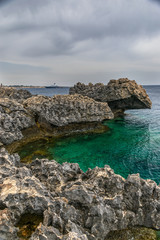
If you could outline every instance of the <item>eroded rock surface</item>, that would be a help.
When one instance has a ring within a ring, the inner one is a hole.
[[[82,96],[77,94],[73,95],[57,95],[53,97],[38,96],[32,97],[28,99],[24,102],[24,106],[30,111],[33,112],[40,123],[49,124],[56,126],[63,126],[71,123],[94,122],[98,122],[102,121],[106,119],[111,119],[113,118],[113,114],[107,103],[101,103],[87,97]]]
[[[81,83],[77,83],[74,87],[70,88],[70,94],[80,94],[84,96],[87,96],[94,99],[94,100],[102,102],[107,102],[109,106],[113,111],[116,110],[120,109],[124,110],[131,109],[138,109],[151,108],[152,103],[144,88],[140,85],[137,84],[136,81],[132,80],[132,81],[126,78],[121,78],[117,80],[110,80],[110,82],[106,85],[99,83],[94,85],[90,83],[91,84],[87,85]]]
[[[59,134],[65,134],[74,132],[87,131],[95,131],[95,129],[102,131],[107,129],[102,126],[98,126],[98,124],[105,119],[109,119],[113,118],[113,114],[107,103],[100,103],[90,98],[79,95],[58,95],[54,97],[36,96],[18,102],[17,100],[6,98],[0,98],[0,147],[3,145],[7,145],[12,143],[23,138],[23,132],[26,139],[30,137],[30,132],[32,136],[38,131],[39,137],[48,136],[56,136]],[[57,128],[54,127],[62,127],[65,126],[67,127],[63,129]],[[78,124],[81,123],[81,125],[72,126],[74,124]],[[93,126],[89,124],[93,122]],[[72,125],[70,128],[70,123]]]
[[[14,100],[11,100],[7,98],[0,98],[0,145],[7,144],[9,144],[17,140],[20,140],[23,136],[21,130],[32,126],[36,123],[35,122],[31,115],[27,112],[21,104]]]
[[[0,150],[0,165],[1,163],[0,173],[0,235],[3,240],[12,240],[19,239],[18,235],[19,229],[17,226],[18,221],[27,214],[43,215],[42,221],[30,236],[32,240],[48,239],[77,240],[106,240],[111,231],[120,230],[135,227],[142,226],[155,229],[160,229],[160,189],[154,181],[141,179],[138,174],[129,175],[126,180],[120,176],[115,174],[112,169],[108,166],[101,168],[90,169],[85,173],[80,169],[78,164],[68,163],[58,164],[55,160],[49,161],[46,159],[37,159],[31,164],[25,166],[21,164],[18,154],[10,155],[3,149]]]
[[[5,98],[14,99],[18,101],[19,100],[30,98],[32,95],[29,91],[22,89],[18,89],[10,87],[0,87],[0,98]]]

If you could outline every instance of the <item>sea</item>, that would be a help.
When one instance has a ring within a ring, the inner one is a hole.
[[[124,117],[106,121],[102,124],[109,126],[109,131],[101,134],[96,133],[94,134],[81,134],[73,136],[56,139],[46,140],[41,140],[26,145],[18,152],[22,158],[32,154],[33,159],[37,157],[48,157],[49,159],[53,159],[60,163],[66,162],[74,162],[78,163],[83,171],[87,171],[88,168],[101,167],[108,165],[114,170],[116,174],[119,174],[126,178],[130,174],[139,173],[142,178],[147,179],[151,179],[155,181],[159,184],[160,182],[160,86],[152,86],[144,86],[152,102],[152,109],[132,110],[127,111]],[[68,94],[69,88],[57,88],[51,89],[43,88],[31,89],[30,87],[29,91],[33,94],[39,94],[47,96],[52,96],[56,94]],[[43,149],[40,156],[37,154]]]

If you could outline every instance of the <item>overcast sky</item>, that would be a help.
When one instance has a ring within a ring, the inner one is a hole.
[[[156,0],[0,0],[0,83],[7,84],[42,85],[51,85],[53,84],[70,86],[79,81],[86,83],[91,82],[95,83],[100,82],[106,83],[111,79],[117,79],[121,77],[127,77],[130,79],[134,79],[141,84],[160,84],[160,1]]]

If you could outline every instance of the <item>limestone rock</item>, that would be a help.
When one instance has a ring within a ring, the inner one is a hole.
[[[6,98],[18,100],[26,99],[31,97],[32,95],[29,91],[22,89],[18,89],[11,87],[0,87],[0,98]]]
[[[36,123],[35,122],[34,120],[30,115],[24,108],[22,105],[14,100],[11,100],[7,98],[0,98],[0,141],[1,145],[4,144],[9,144],[17,140],[20,140],[23,136],[21,130],[32,126]]]
[[[121,78],[117,80],[110,80],[110,82],[106,85],[99,83],[94,85],[90,83],[91,84],[87,85],[81,83],[77,83],[74,87],[70,88],[70,94],[80,94],[84,96],[87,96],[94,99],[94,100],[102,102],[107,102],[110,108],[114,111],[120,109],[124,110],[131,109],[138,109],[151,108],[152,104],[150,99],[145,90],[142,86],[137,84],[136,81],[132,80],[132,81],[126,78]]]
[[[154,181],[141,179],[138,174],[129,175],[127,179],[122,178],[120,175],[116,175],[112,169],[108,166],[101,168],[90,169],[85,173],[79,168],[78,164],[65,163],[61,165],[54,160],[50,161],[46,159],[38,159],[26,166],[20,163],[20,159],[17,154],[9,155],[3,147],[0,151],[0,162],[1,166],[0,171],[0,235],[3,240],[10,239],[19,239],[20,233],[25,234],[27,226],[24,226],[22,231],[18,222],[22,222],[26,214],[28,220],[27,224],[32,224],[32,216],[41,216],[40,221],[32,230],[28,238],[33,239],[56,239],[69,240],[73,239],[80,240],[104,240],[113,235],[116,231],[141,227],[145,227],[160,230],[160,188]]]
[[[32,97],[24,101],[24,105],[29,111],[34,112],[35,115],[39,122],[48,124],[48,123],[54,126],[63,126],[71,123],[94,122],[102,121],[106,119],[111,119],[113,118],[113,114],[109,107],[107,103],[101,103],[97,102],[90,98],[79,95],[75,94],[77,95],[57,95],[51,98],[52,97],[38,96]]]

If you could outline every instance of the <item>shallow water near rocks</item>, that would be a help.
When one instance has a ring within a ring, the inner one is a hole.
[[[81,169],[85,171],[89,168],[93,168],[97,166],[102,167],[105,165],[110,165],[110,167],[114,169],[115,173],[119,174],[126,178],[128,174],[139,173],[141,177],[146,179],[149,178],[155,181],[159,184],[160,182],[160,86],[145,86],[146,90],[152,101],[153,105],[152,110],[137,110],[127,111],[125,117],[109,121],[103,123],[111,129],[107,132],[99,134],[85,134],[57,139],[53,139],[49,141],[43,140],[28,144],[19,151],[19,153],[22,158],[26,157],[30,158],[43,157],[47,157],[50,159],[54,159],[60,163],[67,162],[79,163]]]

